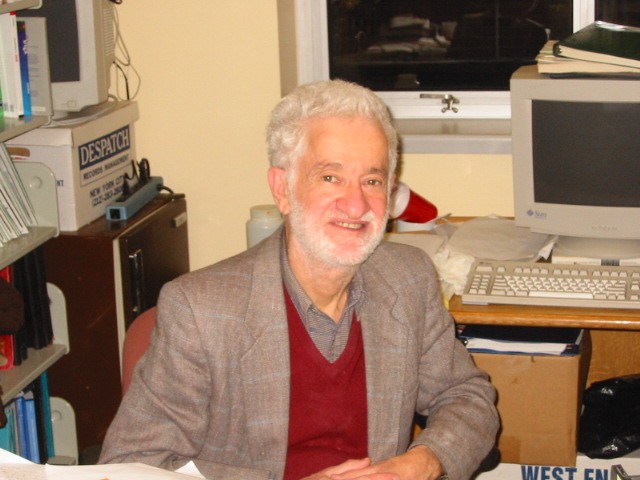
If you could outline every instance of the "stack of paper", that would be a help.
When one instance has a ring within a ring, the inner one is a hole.
[[[28,227],[37,225],[34,208],[29,199],[12,160],[4,144],[0,142],[0,246],[15,238],[28,233]]]
[[[574,355],[579,353],[579,346],[582,338],[583,330],[575,328],[517,327],[498,325],[467,325],[460,327],[459,336],[469,351],[514,354],[553,355]]]

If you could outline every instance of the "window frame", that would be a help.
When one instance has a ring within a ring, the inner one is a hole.
[[[479,92],[457,91],[443,92],[428,91],[408,92],[377,92],[389,107],[393,117],[398,120],[421,119],[448,120],[509,120],[511,115],[509,91],[485,91]],[[326,0],[294,0],[297,80],[299,84],[329,79],[329,57]],[[573,30],[577,31],[595,20],[595,0],[573,0]],[[451,109],[443,109],[445,94],[453,95],[459,102],[457,113]]]

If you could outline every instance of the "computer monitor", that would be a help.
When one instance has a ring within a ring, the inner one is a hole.
[[[602,260],[609,263],[623,259],[640,258],[640,80],[625,78],[552,78],[538,74],[535,65],[516,70],[511,80],[513,182],[515,223],[535,231],[559,236],[555,252],[564,255]]]
[[[110,82],[110,68],[115,59],[115,28],[113,14],[114,4],[108,0],[57,0],[42,2],[42,6],[21,11],[20,16],[46,17],[51,85],[53,112],[77,112],[88,106],[93,106],[107,101]]]

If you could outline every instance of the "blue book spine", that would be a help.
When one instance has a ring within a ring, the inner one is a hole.
[[[26,29],[26,25],[24,21],[17,21],[17,29],[19,54],[20,72],[22,88],[22,92],[24,112],[24,116],[31,116],[32,114],[29,75],[27,48],[28,37]]]
[[[36,464],[41,462],[39,450],[37,424],[35,402],[33,392],[28,392],[25,396],[25,418],[27,430],[26,435],[28,446],[28,457],[25,457]]]
[[[27,436],[28,429],[26,421],[26,411],[25,400],[22,394],[15,398],[16,411],[17,415],[17,451],[16,453],[24,458],[29,459]]]
[[[55,450],[53,432],[50,397],[47,372],[44,372],[40,378],[40,393],[41,397],[40,399],[42,407],[43,424],[45,437],[46,453],[48,458],[51,458],[55,456]]]
[[[15,448],[15,437],[14,433],[15,425],[15,405],[12,403],[5,407],[5,415],[7,419],[7,423],[4,428],[0,429],[0,448],[12,453],[16,453]]]

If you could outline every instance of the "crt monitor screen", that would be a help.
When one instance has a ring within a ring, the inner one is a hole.
[[[534,195],[535,202],[543,203],[611,207],[640,207],[640,143],[639,122],[640,106],[636,103],[608,102],[574,102],[533,100],[532,105],[532,124]]]

